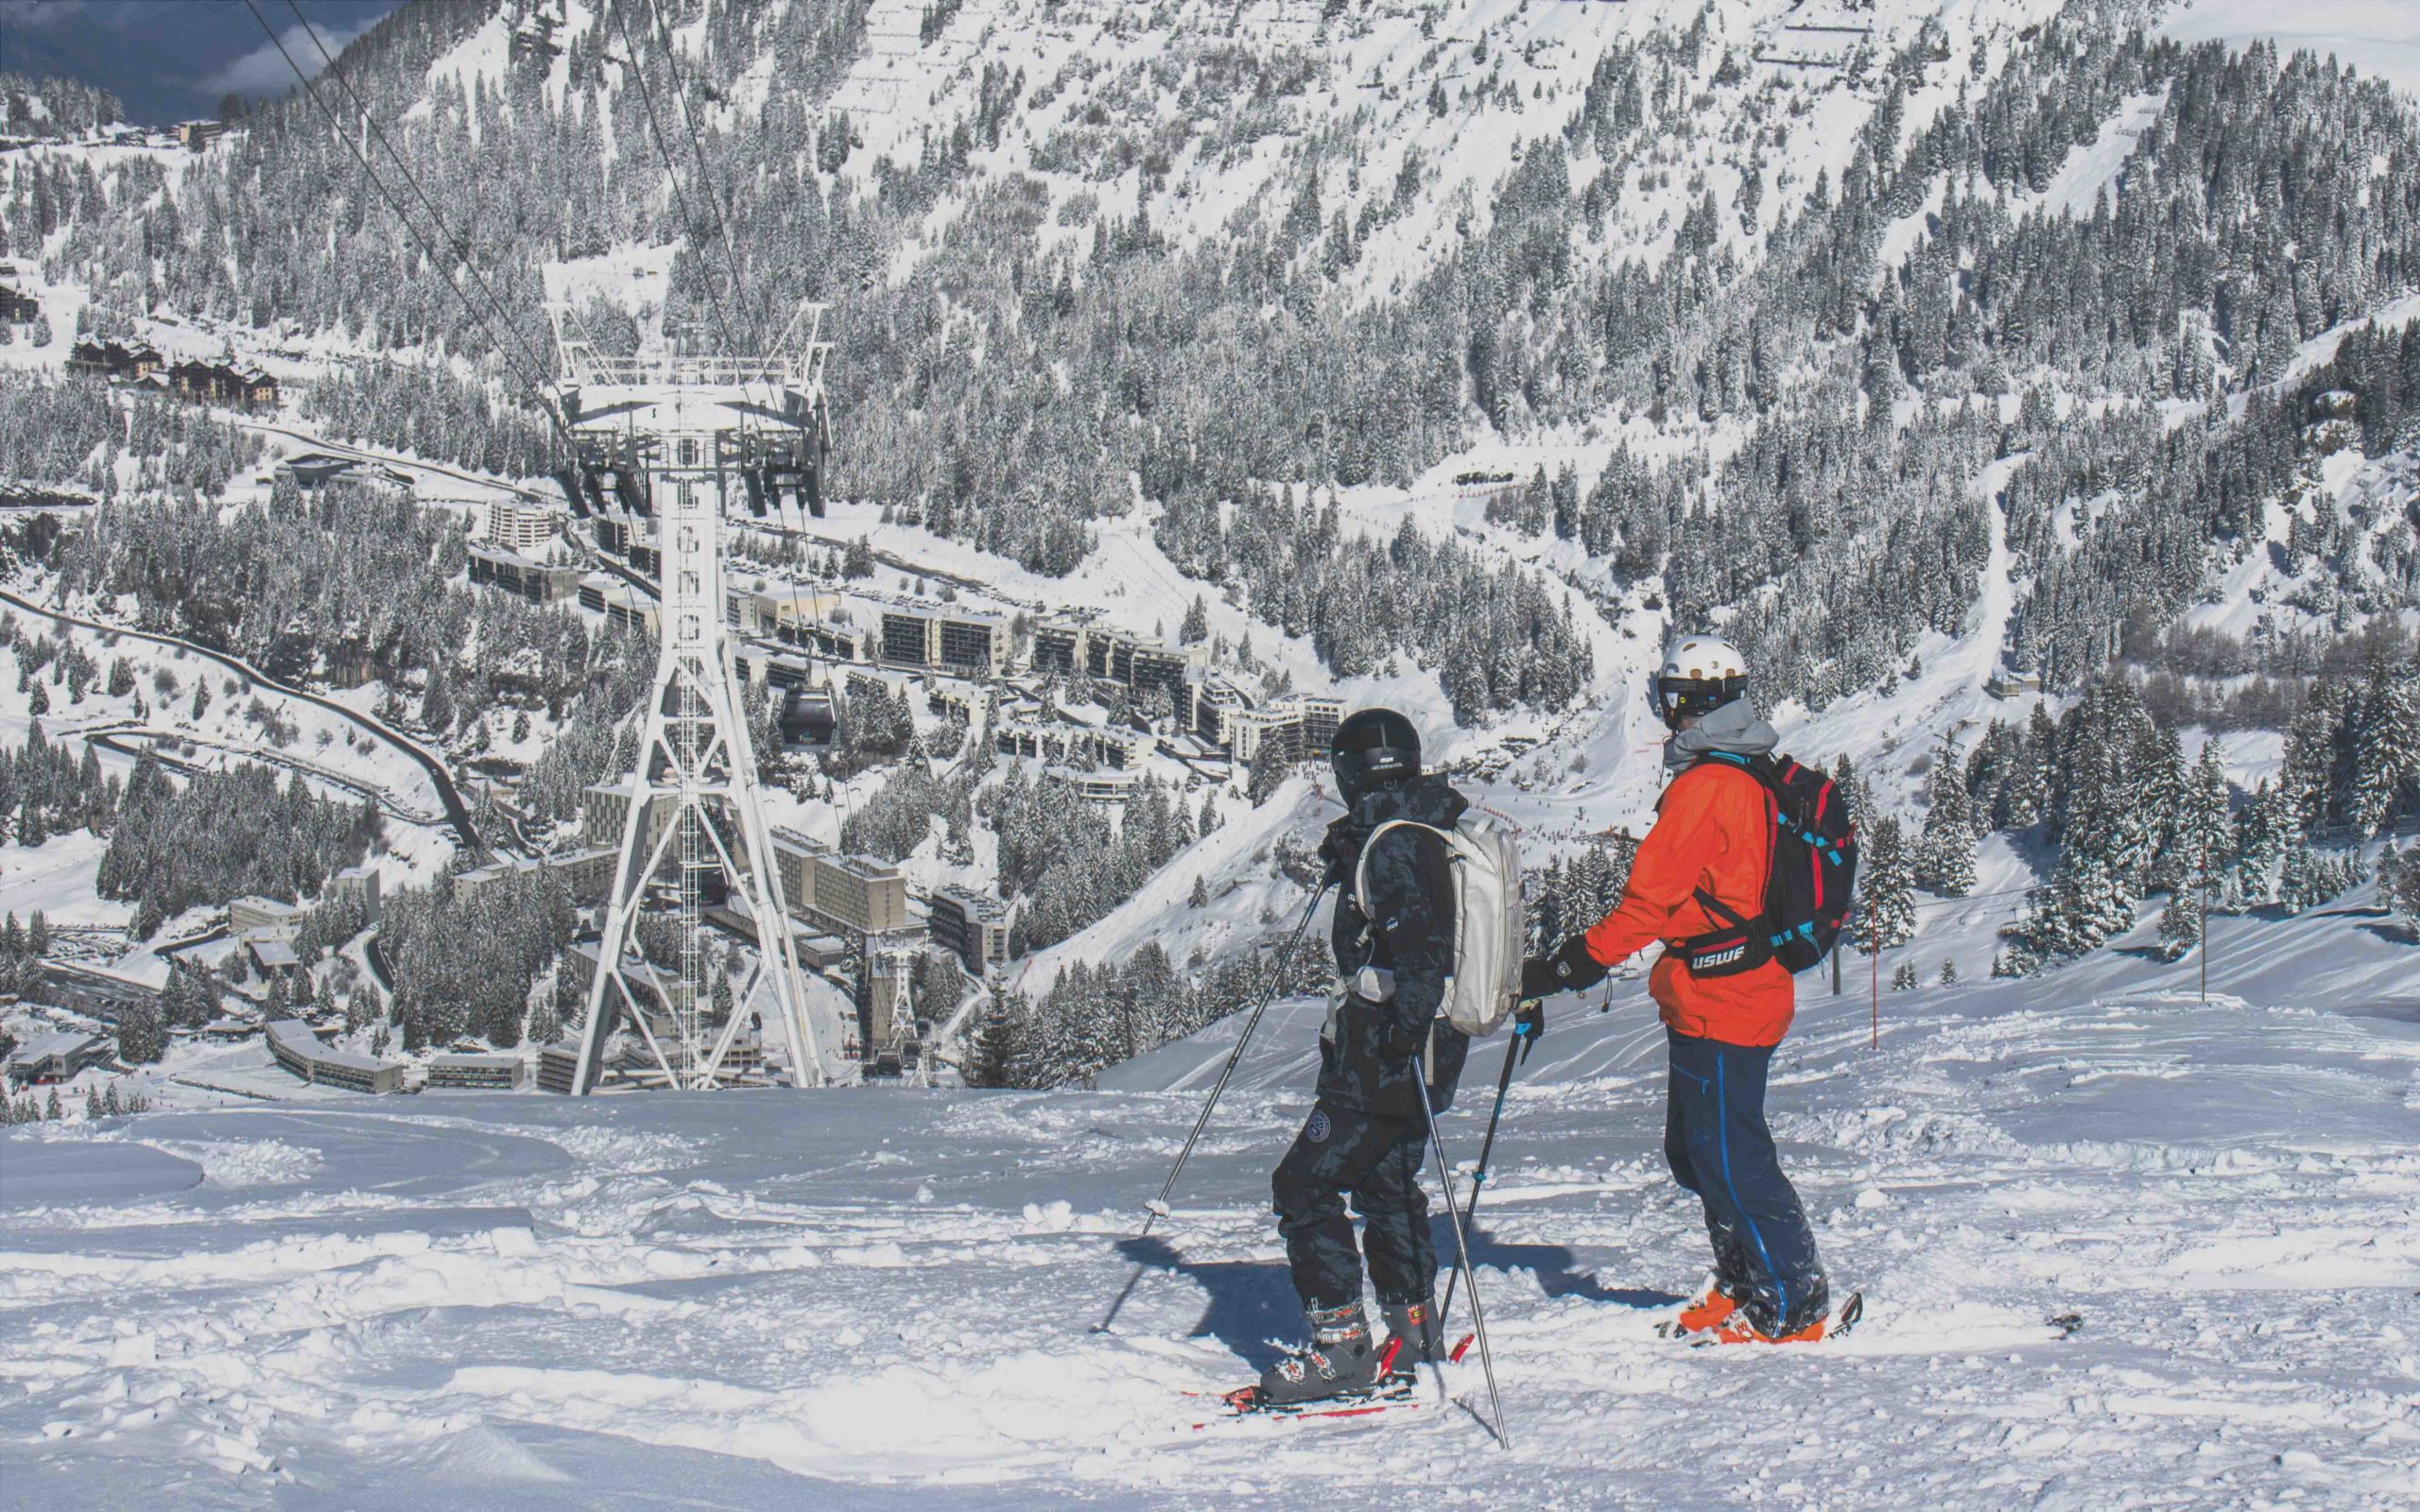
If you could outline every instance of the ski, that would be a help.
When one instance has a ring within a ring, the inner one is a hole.
[[[1387,1377],[1372,1390],[1297,1403],[1267,1403],[1260,1400],[1258,1385],[1248,1386],[1215,1397],[1222,1410],[1214,1417],[1193,1423],[1195,1431],[1203,1431],[1219,1422],[1249,1418],[1286,1420],[1339,1420],[1373,1417],[1392,1411],[1417,1409],[1424,1404],[1414,1393],[1414,1377],[1398,1374]]]
[[[1283,1404],[1261,1402],[1257,1384],[1221,1393],[1185,1393],[1189,1397],[1219,1401],[1222,1409],[1216,1417],[1193,1423],[1195,1431],[1205,1430],[1217,1422],[1251,1418],[1337,1420],[1371,1417],[1387,1412],[1418,1408],[1424,1403],[1415,1396],[1416,1372],[1390,1370],[1372,1390],[1303,1402]],[[1465,1333],[1448,1352],[1448,1362],[1459,1364],[1475,1342],[1475,1334]]]
[[[1841,1303],[1816,1325],[1782,1340],[1762,1340],[1731,1332],[1725,1323],[1693,1331],[1682,1328],[1677,1319],[1668,1319],[1655,1326],[1656,1336],[1685,1343],[1695,1348],[1755,1342],[1768,1343],[1824,1343],[1849,1334],[1862,1317],[1862,1292],[1852,1292]]]

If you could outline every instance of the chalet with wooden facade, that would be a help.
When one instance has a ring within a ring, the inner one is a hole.
[[[137,382],[147,380],[163,371],[165,365],[160,352],[146,344],[87,339],[78,341],[72,350],[66,367],[71,373],[116,382]]]

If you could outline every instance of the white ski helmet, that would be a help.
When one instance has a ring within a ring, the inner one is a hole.
[[[1703,715],[1745,695],[1748,676],[1744,658],[1733,644],[1710,634],[1692,633],[1676,637],[1665,651],[1662,667],[1650,680],[1651,698],[1660,718],[1675,729],[1683,717]]]

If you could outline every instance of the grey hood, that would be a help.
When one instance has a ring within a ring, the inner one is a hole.
[[[1664,765],[1671,771],[1684,770],[1708,752],[1719,751],[1744,756],[1769,754],[1776,746],[1779,738],[1771,724],[1757,714],[1749,700],[1742,697],[1724,704],[1703,716],[1693,728],[1674,732],[1664,744]]]

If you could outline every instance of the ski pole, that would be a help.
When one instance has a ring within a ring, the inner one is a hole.
[[[1243,1025],[1237,1039],[1157,1196],[1147,1204],[1147,1219],[1135,1239],[1148,1239],[1157,1219],[1168,1213],[1167,1199],[1234,1073],[1246,1047],[1283,979],[1284,963],[1299,943],[1333,879],[1326,878],[1316,890],[1276,964],[1279,971]],[[1136,1286],[1146,1265],[1139,1261],[1095,1332],[1107,1332]]]
[[[1427,1089],[1423,1085],[1420,1099],[1424,1118],[1448,1211],[1449,1221],[1456,1237],[1460,1270],[1466,1279],[1474,1318],[1474,1332],[1481,1359],[1495,1419],[1494,1432],[1500,1445],[1508,1450],[1512,1447],[1504,1419],[1479,1295],[1468,1251],[1460,1207],[1454,1194],[1454,1183],[1429,1104]],[[1441,1390],[1443,1386],[1443,1362],[1438,1360],[1437,1365]]]
[[[1515,1022],[1512,1040],[1509,1041],[1494,1106],[1483,1139],[1481,1152],[1474,1176],[1473,1189],[1463,1221],[1475,1223],[1476,1211],[1489,1166],[1492,1151],[1517,1057],[1524,1061],[1530,1043],[1526,1026]],[[1448,1288],[1438,1316],[1437,1327],[1441,1334],[1445,1329],[1461,1276],[1458,1270],[1449,1274]]]

